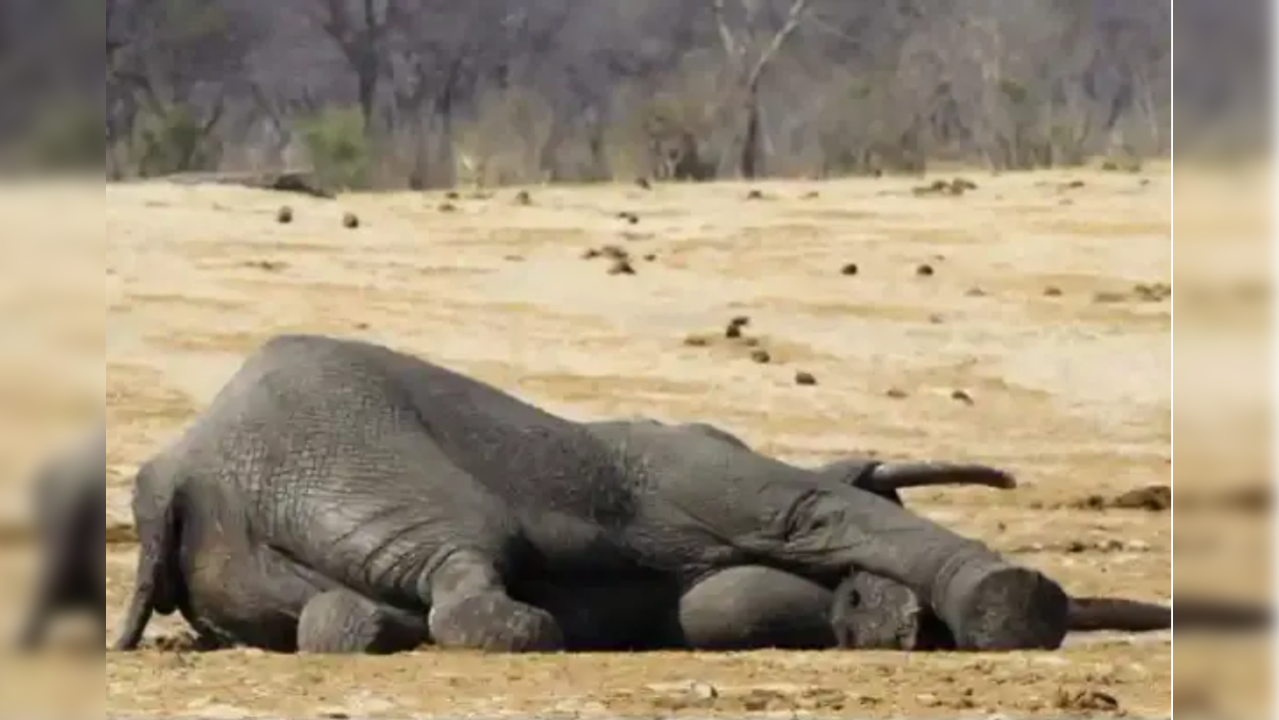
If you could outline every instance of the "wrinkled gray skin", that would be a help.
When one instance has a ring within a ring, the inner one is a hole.
[[[677,627],[684,645],[729,650],[769,647],[799,649],[885,649],[908,650],[953,649],[957,646],[949,628],[907,586],[856,568],[835,587],[771,568],[747,567],[724,571],[696,587],[704,602],[682,605]],[[666,425],[649,419],[587,423],[593,432],[608,443],[662,463],[662,474],[703,473],[702,468],[717,464],[735,468],[737,475],[775,472],[776,462],[755,453],[747,444],[727,431],[705,423]],[[868,458],[849,458],[807,471],[823,479],[855,486],[901,505],[900,489],[946,485],[975,485],[1009,490],[1017,484],[1011,475],[987,466],[941,463],[886,463]],[[1171,628],[1172,608],[1149,603],[1111,598],[1070,598],[1069,629],[1082,631],[1097,630],[1151,631]],[[1229,624],[1221,614],[1205,619],[1206,624]],[[665,450],[672,447],[681,448],[676,454]]]
[[[891,502],[846,483],[751,453],[736,457],[704,452],[704,435],[636,450],[604,443],[590,428],[551,415],[487,385],[407,355],[369,344],[309,336],[276,338],[252,355],[185,434],[139,469],[133,503],[140,543],[137,585],[117,649],[136,648],[152,612],[180,612],[202,636],[275,650],[394,651],[423,644],[501,651],[639,648],[677,640],[692,647],[732,622],[737,594],[717,590],[740,576],[792,576],[832,588],[854,568],[900,583],[933,610],[962,650],[1057,648],[1067,631],[1068,598],[1054,582]],[[335,636],[314,631],[335,624],[346,629]]]
[[[17,642],[20,649],[30,650],[41,644],[51,621],[62,611],[92,612],[102,624],[102,633],[105,638],[104,547],[105,535],[105,427],[101,427],[41,467],[34,486],[35,521],[38,541],[43,556],[31,608]]]

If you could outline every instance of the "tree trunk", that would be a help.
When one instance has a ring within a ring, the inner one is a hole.
[[[743,178],[752,180],[756,178],[759,170],[760,135],[760,115],[758,85],[749,88],[746,109],[746,126],[739,162],[739,173]]]
[[[368,61],[370,53],[366,53],[366,57],[362,60],[361,65],[357,70],[357,91],[365,138],[371,142],[376,138],[374,119],[377,84],[377,70],[375,64]]]

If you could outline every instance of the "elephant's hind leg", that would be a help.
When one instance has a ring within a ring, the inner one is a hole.
[[[298,652],[340,654],[388,654],[412,650],[429,642],[429,631],[424,620],[411,614],[375,602],[348,590],[342,589],[324,592],[308,601],[300,615],[297,632]]]
[[[682,597],[679,605],[678,620],[683,643],[690,648],[708,650],[740,650],[764,648],[800,649],[823,649],[835,647],[836,639],[830,620],[833,593],[825,587],[802,577],[765,566],[740,566],[719,571],[696,584]]]
[[[545,652],[562,650],[565,644],[563,633],[556,619],[545,610],[514,599],[509,594],[492,560],[477,551],[456,551],[449,554],[440,566],[428,576],[431,609],[428,618],[429,633],[439,646],[502,652]]]

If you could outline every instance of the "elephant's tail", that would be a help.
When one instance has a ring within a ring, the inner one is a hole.
[[[1197,599],[1182,599],[1180,610],[1174,611],[1173,607],[1159,604],[1118,598],[1098,597],[1077,597],[1072,599],[1069,611],[1069,627],[1071,631],[1083,632],[1107,630],[1131,632],[1144,632],[1171,629],[1176,625],[1184,630],[1242,630],[1267,628],[1270,624],[1269,608],[1225,601]]]

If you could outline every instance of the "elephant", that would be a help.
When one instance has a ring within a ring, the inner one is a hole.
[[[353,637],[364,652],[393,652],[429,641],[440,647],[515,652],[642,647],[668,635],[669,619],[728,617],[719,587],[745,574],[793,576],[834,588],[855,569],[901,584],[944,624],[957,649],[984,651],[1057,648],[1068,631],[1070,599],[1057,583],[860,486],[754,454],[738,456],[707,452],[701,435],[635,452],[626,441],[612,446],[584,424],[553,415],[494,387],[418,357],[369,342],[313,335],[279,335],[255,350],[186,430],[137,469],[132,507],[140,542],[135,586],[116,650],[136,649],[152,614],[179,612],[201,636],[278,651],[343,650]],[[903,473],[889,464],[870,466],[871,478]],[[346,627],[333,648],[323,627]],[[688,647],[701,646],[696,631],[682,638]]]
[[[844,648],[849,649],[937,650],[957,648],[948,627],[910,589],[893,580],[855,568],[834,586],[772,568],[753,566],[726,570],[696,587],[702,602],[682,602],[674,627],[668,629],[666,642],[677,635],[681,645],[710,649],[737,650],[765,647],[800,649]],[[769,476],[780,461],[757,453],[731,431],[703,422],[668,425],[647,417],[629,420],[586,423],[590,430],[609,444],[643,456],[665,476],[710,477],[706,467],[715,464],[733,468],[736,475]],[[983,486],[1005,490],[1017,487],[1013,475],[985,465],[935,462],[882,462],[869,457],[851,457],[804,471],[830,482],[849,484],[903,506],[900,491],[910,488],[949,485]],[[1070,597],[1067,625],[1071,631],[1118,630],[1136,632],[1169,629],[1172,624],[1172,609],[1153,603],[1106,597]],[[1207,625],[1225,625],[1228,611],[1219,609],[1217,615],[1200,620]]]
[[[694,595],[682,599],[658,593],[663,602],[642,604],[653,590],[631,582],[609,587],[574,581],[560,587],[544,584],[523,588],[529,602],[551,610],[564,627],[573,629],[572,648],[641,650],[695,648],[710,650],[799,649],[955,650],[956,643],[948,627],[906,587],[886,578],[855,569],[835,587],[770,567],[744,566],[725,569],[696,586]],[[646,457],[663,474],[691,473],[687,457],[721,456],[739,472],[772,472],[774,464],[750,459],[756,452],[731,432],[704,422],[669,425],[647,418],[583,423],[596,435],[615,448]],[[349,652],[387,646],[393,636],[402,648],[430,641],[422,622],[340,590],[307,607],[307,622],[299,630],[302,645],[316,651]],[[809,471],[834,481],[846,482],[901,505],[901,489],[946,485],[972,485],[1011,490],[1017,484],[1011,475],[987,466],[944,463],[884,463],[868,458],[846,458]],[[1172,629],[1173,611],[1165,605],[1120,598],[1071,596],[1067,623],[1071,632],[1106,631],[1144,632]],[[1184,602],[1178,618],[1182,630],[1255,628],[1269,623],[1267,610],[1201,599]],[[643,618],[644,608],[657,610],[659,619]],[[627,630],[642,627],[644,643]]]
[[[43,642],[49,623],[63,610],[96,613],[105,640],[105,579],[103,549],[105,541],[105,428],[105,423],[39,467],[34,486],[36,536],[43,555],[32,604],[16,643],[20,650],[33,650]]]

